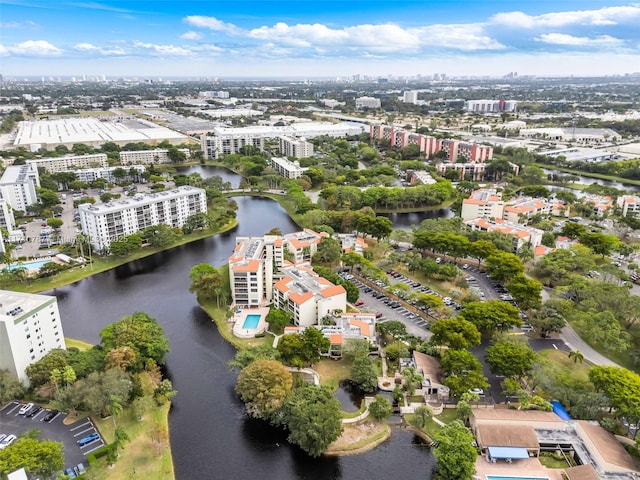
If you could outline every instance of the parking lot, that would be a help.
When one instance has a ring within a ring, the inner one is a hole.
[[[82,463],[87,466],[86,455],[105,445],[101,436],[96,440],[83,446],[78,445],[78,440],[93,433],[99,433],[89,416],[69,425],[62,423],[68,414],[61,412],[57,414],[49,421],[43,420],[51,410],[43,408],[32,416],[20,415],[19,412],[23,404],[15,401],[4,406],[0,411],[0,434],[13,434],[18,436],[28,430],[37,429],[41,432],[39,440],[49,440],[63,443],[65,464],[65,469]]]

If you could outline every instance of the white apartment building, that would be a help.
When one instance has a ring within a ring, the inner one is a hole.
[[[282,270],[283,278],[274,284],[273,293],[273,305],[277,308],[292,313],[295,326],[305,327],[318,324],[322,318],[337,310],[346,311],[346,290],[340,285],[335,285],[324,278],[318,276],[307,262],[293,265],[286,265]]]
[[[614,206],[612,200],[611,196],[602,196],[593,194],[589,194],[581,198],[581,203],[584,205],[591,205],[593,211],[596,216],[600,217],[604,216],[607,212],[612,211]]]
[[[264,147],[264,140],[270,138],[276,138],[284,136],[298,138],[298,137],[311,138],[325,135],[333,137],[342,137],[361,134],[365,131],[366,125],[358,123],[348,122],[335,123],[325,122],[308,122],[282,126],[263,125],[240,128],[214,127],[213,136],[205,135],[201,136],[201,144],[202,150],[207,158],[214,159],[221,155],[237,153],[245,146],[252,146],[262,151]]]
[[[284,136],[279,138],[280,144],[279,149],[281,154],[287,157],[303,158],[312,157],[314,153],[313,144],[309,142],[304,138],[299,138]]]
[[[166,163],[171,163],[171,159],[169,158],[167,149],[156,149],[152,150],[130,151],[123,151],[119,152],[120,163],[123,165],[140,165]],[[190,150],[185,148],[186,149],[177,149],[181,152],[184,153],[187,159],[190,158]]]
[[[271,163],[271,167],[281,176],[285,178],[292,179],[298,178],[306,172],[309,169],[305,167],[301,167],[299,161],[291,161],[286,158],[282,157],[272,157],[270,161]]]
[[[108,158],[106,154],[102,153],[92,154],[72,156],[68,156],[53,158],[47,158],[35,160],[27,160],[26,163],[35,165],[36,168],[41,167],[45,169],[49,173],[56,173],[76,169],[99,167],[108,167]]]
[[[381,108],[381,100],[378,98],[366,96],[360,97],[355,99],[355,105],[356,109],[369,108]]]
[[[495,231],[512,236],[513,252],[515,253],[526,244],[530,244],[532,250],[541,244],[543,231],[535,228],[526,226],[519,224],[505,221],[499,218],[491,218],[484,217],[480,218],[475,218],[464,221],[465,224],[473,230],[486,231]]]
[[[403,103],[407,103],[416,104],[418,99],[418,91],[405,91],[403,94]]]
[[[616,201],[618,207],[622,209],[622,217],[630,216],[637,217],[640,213],[640,197],[633,195],[625,195],[618,197],[617,202]]]
[[[466,112],[481,113],[515,112],[517,108],[517,101],[509,100],[469,100],[465,102],[465,108]]]
[[[410,180],[411,185],[421,184],[422,185],[429,185],[437,183],[435,179],[431,176],[430,172],[423,170],[416,170],[411,172],[410,176]]]
[[[481,189],[472,192],[470,196],[462,201],[461,218],[467,220],[480,217],[497,218],[501,219],[503,215],[505,202],[502,199],[501,194],[494,189]]]
[[[90,183],[99,178],[102,178],[106,180],[110,183],[118,183],[121,181],[139,181],[140,177],[146,170],[145,166],[141,165],[132,165],[125,168],[119,166],[73,170],[69,172],[74,173],[79,181]],[[125,177],[115,177],[114,172],[119,169],[126,172]]]
[[[8,166],[0,179],[0,187],[3,191],[2,198],[15,210],[26,211],[26,207],[38,202],[36,190],[40,185],[39,177],[37,169],[33,164],[25,164],[27,165]]]
[[[505,221],[516,223],[520,223],[529,219],[537,214],[569,217],[570,212],[570,208],[560,201],[549,201],[545,199],[525,197],[519,197],[508,202],[504,207],[504,211],[502,217]]]
[[[229,97],[229,92],[227,91],[202,91],[200,92],[199,93],[199,97],[202,98],[215,98],[228,99]]]
[[[26,375],[26,368],[41,359],[50,351],[54,349],[66,349],[63,331],[56,297],[0,290],[0,369],[6,369],[24,383],[28,385],[28,379]]]
[[[365,240],[362,236],[358,236],[354,234],[334,234],[333,238],[340,242],[342,251],[346,253],[349,252],[357,253],[363,256],[364,250],[369,247]]]
[[[4,227],[8,230],[10,235],[15,229],[15,220],[13,210],[8,202],[5,198],[6,194],[3,188],[0,186],[0,227]]]
[[[326,235],[305,228],[305,230],[288,234],[284,236],[268,235],[261,237],[237,237],[235,249],[228,262],[233,304],[242,307],[258,307],[270,304],[273,299],[273,280],[281,277],[280,271],[287,264],[291,264],[284,259],[289,256],[294,263],[308,262],[317,251],[317,246]]]
[[[173,227],[182,227],[187,218],[198,213],[207,213],[206,193],[204,189],[188,186],[182,186],[173,190],[143,195],[138,195],[132,198],[121,199],[98,205],[84,204],[78,206],[83,234],[88,236],[92,245],[96,250],[103,251],[108,249],[112,241],[120,237],[133,234],[150,226],[164,224]]]

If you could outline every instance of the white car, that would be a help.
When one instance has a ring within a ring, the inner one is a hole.
[[[480,388],[473,388],[468,390],[468,392],[471,394],[476,394],[480,396],[483,396],[484,394],[484,390]]]
[[[12,443],[17,439],[17,435],[8,435],[1,441],[0,442],[0,450],[4,449]]]
[[[18,413],[20,414],[18,415],[24,415],[30,411],[33,408],[34,404],[32,403],[27,403],[21,407]]]

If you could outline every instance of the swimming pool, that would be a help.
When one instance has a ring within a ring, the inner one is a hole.
[[[25,268],[28,270],[38,270],[44,265],[53,261],[49,259],[47,260],[33,261],[16,264],[9,266],[5,267],[4,270],[12,271],[16,270],[20,268]]]
[[[494,475],[486,475],[486,480],[549,480],[549,478],[547,477],[521,477]]]
[[[261,315],[255,314],[250,314],[246,316],[246,317],[242,327],[244,329],[256,329],[258,326],[259,322],[261,318]]]

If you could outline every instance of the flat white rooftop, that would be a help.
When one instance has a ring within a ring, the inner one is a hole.
[[[0,322],[13,322],[24,314],[34,310],[55,298],[55,297],[37,294],[31,294],[4,290],[0,290]]]
[[[48,145],[82,143],[93,144],[111,142],[141,142],[169,140],[189,140],[186,136],[165,127],[159,126],[144,120],[130,119],[119,121],[105,121],[95,118],[70,118],[66,119],[28,121],[20,121],[18,133],[14,142],[14,146],[27,146],[37,144],[44,144]]]

